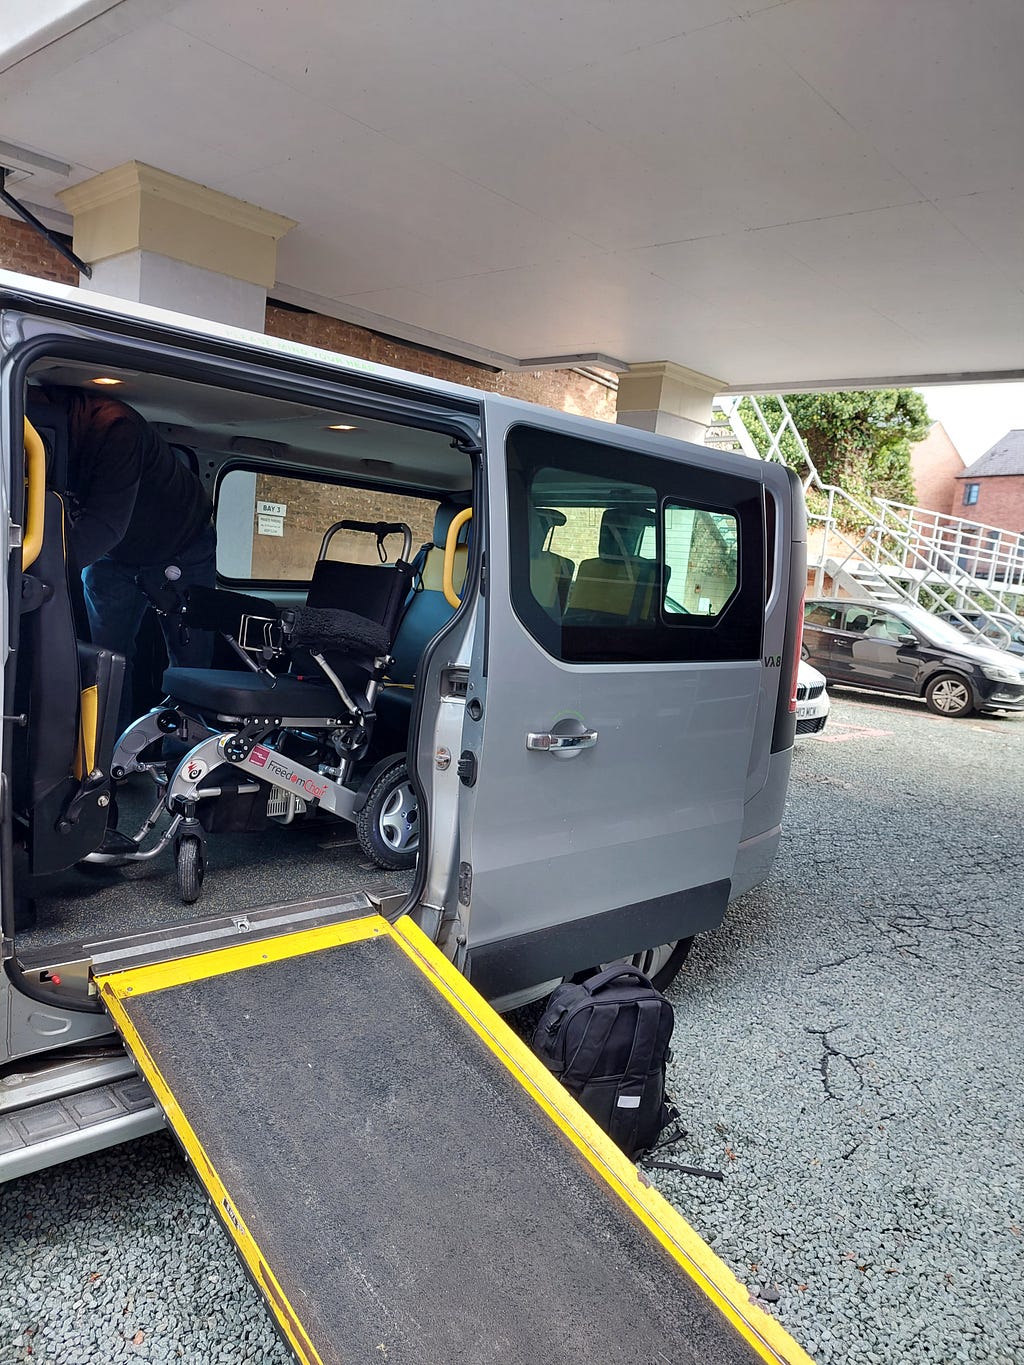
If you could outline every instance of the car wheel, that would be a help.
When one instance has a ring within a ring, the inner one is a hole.
[[[926,687],[925,699],[928,706],[934,713],[950,717],[963,717],[971,714],[974,709],[973,695],[969,683],[959,675],[948,673],[933,678]]]
[[[418,802],[411,784],[405,761],[399,760],[384,771],[374,782],[363,808],[358,813],[355,821],[357,834],[362,851],[379,867],[391,870],[408,869],[415,864],[419,843]]]
[[[687,959],[694,943],[694,937],[688,937],[639,952],[623,959],[645,973],[657,991],[664,992],[675,978]],[[579,973],[572,980],[583,980],[595,971],[603,970],[614,964],[604,961],[590,971]]]

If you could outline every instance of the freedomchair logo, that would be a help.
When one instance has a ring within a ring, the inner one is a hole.
[[[279,761],[274,752],[262,746],[256,745],[250,753],[247,761],[250,765],[264,768],[266,772],[283,781],[300,788],[306,795],[316,799],[322,798],[327,793],[327,783],[320,784],[314,781],[312,777],[307,777],[304,771],[295,771]]]

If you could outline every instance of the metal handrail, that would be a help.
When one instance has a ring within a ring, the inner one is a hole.
[[[805,494],[812,490],[825,498],[826,511],[817,513],[808,508],[808,523],[821,525],[824,535],[817,561],[811,560],[817,592],[822,592],[830,542],[839,541],[846,553],[828,569],[833,578],[846,570],[854,579],[853,564],[868,564],[889,589],[906,602],[919,603],[923,593],[932,605],[951,611],[963,626],[978,628],[963,613],[969,611],[1008,643],[1010,637],[995,612],[1016,616],[1016,599],[1024,595],[1024,535],[881,498],[864,503],[838,486],[823,483],[783,396],[773,395],[781,416],[774,426],[756,395],[747,395],[769,446],[762,457],[739,411],[744,395],[732,394],[716,398],[745,455],[786,463],[781,444],[789,431],[808,471],[802,482]],[[867,528],[853,536],[841,528],[839,518],[845,512],[844,521],[853,521],[852,512]],[[1007,592],[995,584],[997,578],[1007,585],[1020,583],[1020,593]]]

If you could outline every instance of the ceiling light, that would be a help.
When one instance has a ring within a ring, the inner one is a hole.
[[[94,377],[90,382],[102,386],[113,386],[122,384],[124,381],[118,378],[105,376]]]
[[[337,431],[353,431],[359,429],[356,426],[347,424],[333,424],[325,428],[326,430]]]

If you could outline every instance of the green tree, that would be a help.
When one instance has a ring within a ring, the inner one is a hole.
[[[872,495],[909,503],[916,501],[910,465],[911,446],[925,437],[931,422],[924,398],[916,390],[875,390],[792,394],[784,399],[823,483],[836,484],[860,500]],[[766,453],[770,445],[749,399],[744,399],[740,412],[760,453]],[[796,439],[787,431],[779,445],[784,459],[799,472],[806,473]],[[758,400],[766,418],[777,427],[782,415],[778,400],[769,396]]]

